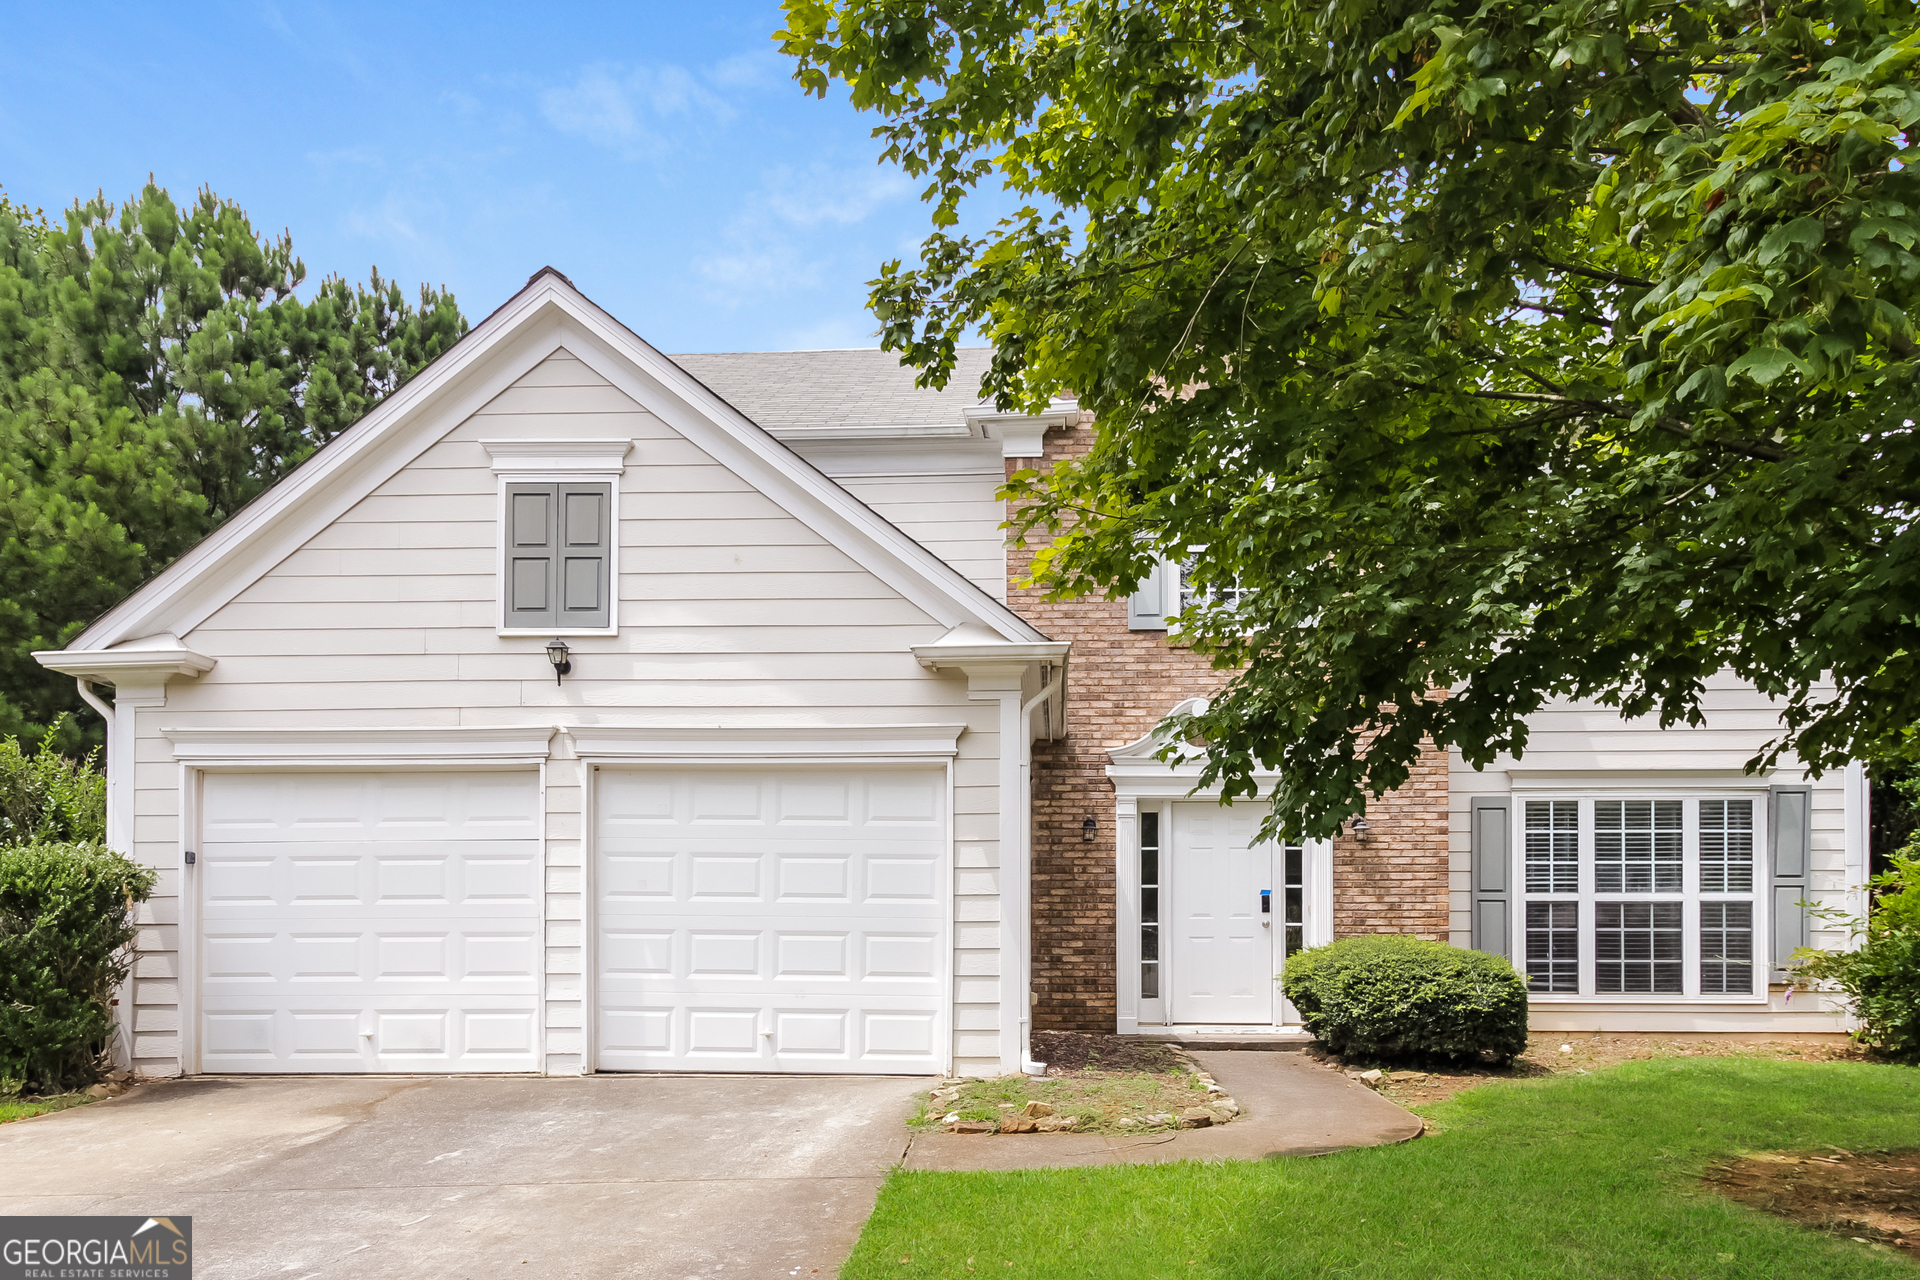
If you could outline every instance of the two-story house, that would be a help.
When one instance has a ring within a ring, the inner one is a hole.
[[[132,1061],[144,1072],[728,1070],[993,1074],[1030,1068],[1033,1029],[1284,1028],[1291,1018],[1272,980],[1292,950],[1353,932],[1400,931],[1508,953],[1533,975],[1535,1024],[1562,1029],[1835,1030],[1837,1012],[1774,983],[1774,959],[1809,935],[1804,900],[1844,904],[1864,877],[1866,810],[1862,776],[1745,775],[1741,766],[1777,722],[1766,701],[1731,680],[1711,689],[1706,727],[1662,731],[1573,705],[1538,716],[1528,757],[1478,773],[1439,752],[1339,839],[1278,848],[1255,841],[1258,810],[1192,795],[1194,769],[1156,760],[1155,724],[1224,680],[1167,637],[1181,586],[1171,565],[1130,600],[1051,603],[1017,586],[1029,551],[1003,545],[1005,474],[1086,448],[1090,426],[1070,401],[1035,417],[1000,415],[974,398],[982,352],[968,352],[947,391],[920,391],[892,356],[870,351],[662,356],[549,268],[402,389],[43,664],[72,678],[108,719],[110,842],[161,872],[120,1009]]]

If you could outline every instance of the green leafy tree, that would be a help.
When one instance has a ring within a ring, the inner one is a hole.
[[[1474,765],[1526,746],[1525,717],[1554,695],[1595,699],[1666,724],[1698,722],[1703,681],[1727,668],[1779,700],[1786,726],[1761,759],[1792,749],[1819,769],[1896,747],[1920,716],[1920,440],[1914,433],[1920,205],[1912,130],[1920,116],[1915,5],[1897,0],[1798,2],[1335,3],[788,0],[781,42],[812,92],[843,82],[857,106],[878,112],[886,156],[926,179],[934,226],[915,267],[886,263],[871,292],[886,344],[940,384],[959,338],[976,326],[997,349],[982,389],[1010,409],[1072,390],[1099,419],[1086,459],[1012,481],[1017,529],[1052,535],[1034,577],[1060,595],[1131,591],[1158,556],[1191,557],[1202,598],[1177,620],[1182,640],[1238,674],[1187,731],[1211,743],[1206,777],[1244,795],[1259,763],[1282,769],[1275,816],[1293,833],[1322,834],[1406,777],[1423,739],[1454,746]],[[964,196],[987,180],[1031,197],[1031,205],[977,237],[953,231]]]
[[[70,680],[51,676],[30,658],[31,650],[61,647],[90,622],[352,423],[460,337],[468,328],[450,293],[421,288],[417,307],[376,271],[365,287],[328,276],[304,300],[295,294],[306,273],[287,236],[261,237],[238,207],[204,190],[184,208],[152,184],[117,209],[103,198],[76,203],[58,223],[0,199],[0,733],[38,738],[61,712],[82,708]],[[68,726],[60,745],[72,750],[81,735]],[[98,726],[89,711],[78,722]]]

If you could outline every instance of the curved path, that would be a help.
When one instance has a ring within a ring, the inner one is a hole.
[[[1067,1167],[1205,1159],[1261,1159],[1277,1156],[1312,1156],[1356,1147],[1392,1144],[1420,1136],[1423,1121],[1362,1085],[1296,1051],[1194,1051],[1192,1055],[1244,1109],[1241,1116],[1226,1126],[1139,1136],[1090,1134],[960,1135],[941,1132],[915,1134],[903,1167],[918,1170],[975,1171]]]

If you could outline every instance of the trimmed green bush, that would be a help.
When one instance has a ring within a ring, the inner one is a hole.
[[[1893,869],[1868,881],[1875,895],[1865,921],[1834,910],[1816,908],[1814,914],[1848,923],[1860,945],[1854,950],[1834,953],[1803,948],[1796,956],[1796,973],[1807,979],[1832,982],[1852,1000],[1853,1011],[1860,1024],[1855,1036],[1862,1044],[1895,1061],[1920,1064],[1920,856],[1920,846],[1912,843],[1893,857]]]
[[[1524,1051],[1527,1041],[1527,980],[1502,957],[1400,935],[1377,935],[1350,938],[1297,953],[1288,959],[1282,979],[1283,992],[1303,1016],[1306,1027],[1337,1053],[1371,1057],[1415,1057],[1460,1060],[1488,1057],[1504,1063]]]
[[[95,843],[47,843],[0,848],[0,1093],[18,1093],[24,1088],[56,1094],[90,1083],[98,1073],[115,1029],[109,1002],[129,974],[134,933],[133,906],[151,895],[156,874]]]

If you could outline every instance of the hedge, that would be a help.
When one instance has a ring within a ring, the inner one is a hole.
[[[0,848],[0,1094],[26,1089],[50,1095],[82,1086],[96,1078],[111,1046],[114,1023],[109,1002],[130,973],[134,904],[150,897],[156,874],[95,843],[41,843]]]
[[[1525,1050],[1527,1039],[1527,981],[1503,957],[1398,935],[1352,937],[1290,956],[1282,978],[1283,992],[1303,1016],[1306,1027],[1337,1053],[1371,1057],[1410,1057],[1461,1060],[1488,1058],[1505,1063]]]

